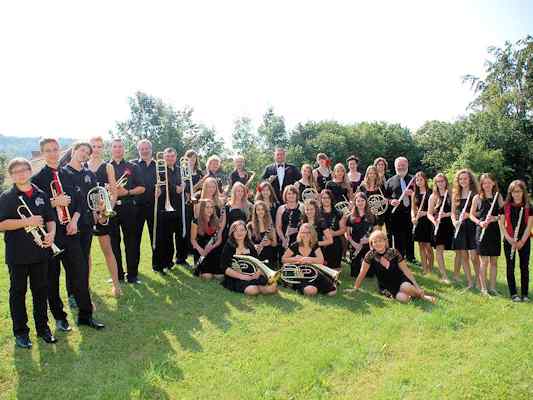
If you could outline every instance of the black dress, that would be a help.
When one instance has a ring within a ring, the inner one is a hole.
[[[333,205],[337,204],[339,202],[344,201],[348,201],[348,190],[342,186],[338,183],[333,181],[328,181],[326,184],[326,189],[330,189],[333,194]]]
[[[299,181],[295,183],[295,185],[299,192],[298,199],[301,203],[303,200],[302,195],[305,190],[312,187],[311,185],[307,185],[303,183],[300,181]]]
[[[476,240],[477,250],[480,256],[500,256],[501,252],[501,235],[498,220],[492,222],[487,226],[483,237],[483,241],[480,242],[480,237],[482,229],[478,224],[476,227]],[[478,218],[480,221],[484,221],[488,214],[492,204],[493,198],[487,198],[481,199],[478,203]],[[496,203],[490,215],[498,218],[499,212],[499,206],[496,199]]]
[[[277,264],[276,259],[276,254],[275,247],[271,246],[265,246],[258,255],[257,258],[267,264],[270,269],[276,269]],[[248,226],[249,231],[251,234],[251,239],[254,245],[259,245],[262,241],[265,236],[269,237],[268,231],[263,231],[259,233],[259,236],[254,235],[252,230],[251,223]]]
[[[224,272],[220,265],[221,246],[220,245],[209,252],[203,260],[201,264],[197,266],[195,273],[198,275],[206,273],[218,275],[222,275]],[[216,227],[207,228],[209,229],[202,235],[198,232],[196,240],[203,249],[211,239],[215,240],[217,234]],[[196,265],[200,257],[199,253],[195,250],[193,250],[193,254]],[[198,222],[195,217],[192,222],[192,223],[198,226]]]
[[[332,175],[331,173],[327,176],[322,175],[319,169],[315,169],[316,173],[316,176],[317,188],[320,193],[326,186],[327,182],[331,181],[332,179]]]
[[[365,236],[367,240],[375,226],[375,219],[366,215],[362,217],[353,217],[351,214],[347,221],[347,227],[351,228],[351,238],[355,243],[359,243]],[[369,244],[365,243],[359,252],[355,255],[355,249],[351,248],[350,250],[351,256],[351,277],[357,277],[360,271],[363,258],[370,249]],[[374,275],[373,267],[371,266],[367,274],[370,277]]]
[[[368,202],[368,198],[373,195],[380,195],[384,196],[384,187],[382,186],[374,190],[370,190],[366,188],[367,187],[361,184],[358,189],[358,190],[366,195]],[[380,226],[384,226],[385,222],[387,216],[390,211],[390,207],[388,207],[387,211],[384,213],[380,215],[376,215],[376,224]]]
[[[321,273],[319,273],[317,277],[313,282],[309,282],[291,285],[288,285],[293,289],[298,291],[303,294],[305,286],[314,286],[320,294],[326,294],[332,291],[336,290],[336,286],[330,278]],[[299,244],[295,242],[290,248],[294,256],[301,255],[299,248]],[[315,257],[316,251],[318,247],[313,248],[308,256],[309,257]]]
[[[432,243],[433,237],[434,228],[432,223],[428,218],[426,213],[426,215],[419,217],[414,233],[414,241],[424,243]],[[415,196],[415,203],[418,208],[421,212],[428,212],[428,207],[430,194],[428,191],[422,205],[421,203],[424,197],[424,195],[420,193]]]
[[[457,237],[453,241],[453,250],[472,250],[476,249],[476,226],[472,220],[465,218],[460,227]],[[466,203],[466,199],[460,199],[459,207],[456,208],[456,217],[458,221],[461,212]],[[466,209],[466,213],[470,212],[473,197],[472,195]],[[454,232],[455,234],[455,227]]]
[[[356,193],[364,178],[363,174],[360,173],[360,177],[359,179],[354,181],[350,180],[349,180],[351,188],[353,193]]]
[[[263,286],[267,285],[268,281],[266,277],[262,275],[257,279],[246,281],[231,277],[224,273],[224,278],[221,284],[228,289],[236,292],[243,293],[248,286]],[[225,271],[227,268],[231,268],[232,259],[237,249],[229,242],[224,245],[220,259],[220,266],[222,271]],[[247,255],[257,258],[257,253],[254,247],[250,245],[247,248],[249,253]]]
[[[240,208],[233,208],[232,209],[230,205],[226,205],[225,208],[226,220],[226,224],[224,232],[224,242],[228,235],[229,229],[234,222],[240,220],[247,223],[248,217],[244,210]]]
[[[396,249],[388,248],[383,255],[374,250],[369,251],[364,258],[365,263],[369,264],[374,269],[379,285],[382,291],[388,291],[391,295],[395,297],[399,291],[401,284],[405,282],[413,283],[407,278],[399,266],[400,262],[403,261],[403,257]],[[389,267],[386,268],[378,261],[382,255],[389,261]]]
[[[328,267],[336,269],[341,268],[342,255],[342,251],[343,247],[341,237],[339,236],[333,236],[333,243],[330,245],[322,248],[323,255],[325,260]],[[340,229],[340,221],[342,218],[342,214],[337,210],[334,207],[330,213],[325,213],[322,209],[322,218],[327,228],[329,228],[332,232]]]
[[[441,219],[437,234],[434,238],[434,243],[435,247],[440,245],[444,246],[444,250],[451,250],[453,243],[454,227],[450,216]],[[446,202],[443,209],[443,213],[449,213],[451,210],[451,202],[449,197],[447,196]],[[438,215],[444,196],[440,196],[439,207],[435,207],[435,219],[437,219]],[[435,227],[432,228],[435,229]]]
[[[288,227],[295,228],[299,228],[301,223],[302,215],[299,205],[297,207],[292,209],[285,207],[282,216],[282,232],[285,233]],[[297,233],[295,233],[289,236],[289,246],[296,241]],[[283,238],[280,238],[280,242],[281,242]]]

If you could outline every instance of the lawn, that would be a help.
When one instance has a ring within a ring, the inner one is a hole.
[[[121,299],[111,297],[103,258],[95,240],[93,247],[92,295],[98,309],[96,317],[107,324],[103,332],[75,328],[70,334],[57,333],[58,345],[49,345],[37,340],[31,315],[30,294],[27,300],[33,350],[14,349],[8,301],[9,279],[6,267],[0,276],[0,399],[287,399],[533,399],[533,303],[512,303],[508,298],[503,256],[499,263],[498,290],[506,297],[484,298],[477,292],[465,292],[460,285],[444,286],[433,276],[423,276],[415,269],[418,282],[439,298],[436,305],[418,302],[402,305],[376,294],[374,280],[367,280],[362,291],[357,294],[341,292],[334,298],[305,298],[284,288],[278,296],[251,298],[229,292],[215,282],[203,283],[187,270],[177,266],[166,278],[151,273],[149,243],[143,243],[140,286],[125,286]],[[350,287],[354,282],[345,272],[341,288]],[[453,266],[451,253],[447,258],[448,272]]]

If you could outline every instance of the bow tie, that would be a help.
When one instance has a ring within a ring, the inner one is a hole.
[[[276,168],[285,168],[285,165],[283,164],[278,164],[277,163]]]

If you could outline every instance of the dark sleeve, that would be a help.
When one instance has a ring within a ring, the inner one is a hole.
[[[374,258],[374,253],[372,250],[368,252],[367,253],[364,257],[364,262],[370,265],[372,261]]]
[[[0,222],[1,222],[5,220],[10,219],[9,200],[5,197],[9,197],[6,195],[7,191],[3,192],[0,196]]]
[[[224,246],[220,260],[220,264],[224,269],[230,267],[231,267],[233,255],[235,254],[235,248],[227,242]]]
[[[265,167],[264,174],[263,172],[262,180],[267,180],[270,175],[269,171],[269,167],[267,167],[269,166]]]
[[[318,228],[321,229],[323,231],[329,228],[329,227],[325,219],[321,219],[320,221],[319,219]]]
[[[255,246],[251,245],[249,245],[248,248],[250,252],[250,256],[255,257],[253,258],[257,258],[258,256],[258,254],[255,248]]]
[[[299,255],[298,243],[294,243],[289,247],[293,254],[294,255]]]
[[[392,197],[393,192],[391,180],[393,179],[391,178],[390,178],[385,182],[384,187],[384,193],[385,197],[390,199],[394,197]]]
[[[301,171],[295,166],[293,166],[295,178],[296,181],[300,180],[302,178]]]
[[[404,259],[400,252],[396,249],[392,249],[391,248],[392,252],[393,259],[396,259],[398,263],[398,264],[404,260]]]
[[[75,187],[73,176],[66,168],[61,168],[59,178],[61,180],[64,192],[71,197],[71,204],[68,209],[73,213],[77,212],[81,215],[83,213],[82,204],[82,198],[83,196],[81,191],[77,191]]]
[[[498,214],[501,215],[505,215],[505,209],[504,207],[500,207],[498,211]]]
[[[52,208],[50,200],[45,195],[45,203],[44,212],[42,216],[45,222],[51,222],[55,220],[54,211],[54,209]]]
[[[49,193],[50,188],[48,182],[48,186],[44,181],[43,183],[43,175],[41,171],[40,172],[32,176],[31,180],[31,184],[32,183],[45,193]]]
[[[138,186],[145,187],[144,179],[141,172],[140,168],[137,164],[131,163],[133,168],[133,188],[138,187]]]

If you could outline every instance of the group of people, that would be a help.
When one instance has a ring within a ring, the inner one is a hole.
[[[130,161],[124,160],[124,145],[120,139],[111,140],[111,160],[103,160],[104,140],[96,136],[88,142],[77,142],[62,160],[58,141],[50,137],[40,141],[40,148],[45,165],[38,171],[32,171],[31,163],[21,157],[8,162],[8,172],[14,186],[0,195],[0,231],[4,232],[6,259],[10,276],[10,307],[16,346],[31,348],[25,303],[28,279],[32,293],[35,324],[38,336],[49,344],[58,341],[49,328],[47,314],[49,307],[59,331],[67,332],[71,329],[60,293],[60,264],[64,266],[69,306],[78,310],[77,324],[100,330],[105,325],[93,318],[94,307],[90,293],[91,249],[93,236],[97,237],[109,271],[112,295],[122,295],[121,283],[140,284],[139,271],[142,237],[147,224],[151,247],[151,265],[154,272],[164,275],[177,264],[186,265],[201,279],[219,279],[225,288],[250,295],[276,294],[280,283],[310,297],[317,294],[335,295],[343,260],[347,260],[356,291],[367,276],[375,276],[380,293],[405,303],[414,297],[433,302],[435,298],[425,293],[408,267],[407,261],[421,265],[422,274],[431,273],[435,257],[443,283],[450,283],[444,259],[444,251],[455,250],[453,279],[459,281],[462,267],[468,288],[478,287],[483,295],[496,295],[496,268],[502,241],[506,260],[509,291],[513,301],[528,301],[530,237],[533,226],[533,214],[525,184],[519,180],[512,181],[503,197],[492,174],[482,174],[478,181],[471,171],[464,169],[457,172],[451,185],[442,172],[434,176],[431,189],[424,171],[409,175],[409,161],[401,156],[394,160],[394,175],[387,179],[388,163],[384,158],[377,158],[364,174],[359,171],[359,160],[355,155],[333,166],[326,154],[318,153],[315,167],[305,163],[300,169],[286,162],[284,148],[275,149],[274,163],[266,167],[254,189],[250,188],[256,174],[246,170],[243,156],[234,157],[234,172],[227,176],[222,172],[220,157],[210,156],[203,172],[197,152],[189,149],[181,158],[172,147],[154,155],[149,140],[141,140],[137,145],[139,157]],[[521,275],[521,296],[517,292],[514,272],[515,258],[519,259]],[[414,242],[419,244],[420,264],[415,259]],[[125,248],[125,269],[121,249],[122,240]],[[194,261],[190,266],[186,260],[192,254]]]

